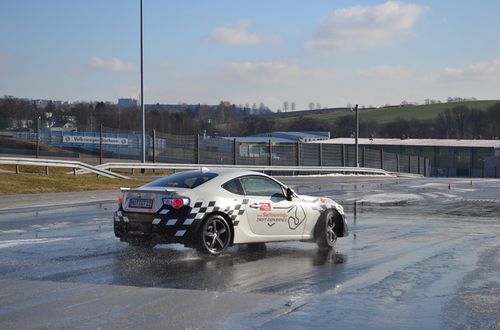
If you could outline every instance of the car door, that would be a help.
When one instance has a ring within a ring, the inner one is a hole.
[[[307,216],[305,207],[298,198],[294,198],[290,201],[286,199],[284,187],[282,185],[268,177],[256,175],[250,175],[239,178],[247,199],[249,200],[246,210],[247,219],[251,230],[254,234],[263,235],[274,235],[301,236],[303,233]]]

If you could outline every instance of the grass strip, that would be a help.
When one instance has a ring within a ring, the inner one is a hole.
[[[0,194],[19,194],[64,192],[119,189],[121,187],[128,187],[133,188],[141,186],[151,181],[151,179],[138,178],[128,179],[118,179],[114,178],[98,177],[94,175],[84,175],[75,177],[68,175],[52,175],[48,176],[33,174],[0,174]]]

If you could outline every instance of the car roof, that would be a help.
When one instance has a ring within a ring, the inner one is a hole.
[[[260,172],[233,168],[202,167],[198,170],[192,170],[177,172],[177,174],[184,173],[213,173],[217,174],[216,176],[207,181],[209,187],[214,184],[217,185],[221,185],[230,180],[238,177],[250,175],[256,175],[270,178],[275,181],[279,181],[273,178],[266,174]],[[205,189],[207,186],[206,184],[202,184],[192,189]],[[139,188],[151,189],[148,184]],[[180,189],[184,189],[186,188],[172,187],[168,187],[171,188]],[[160,178],[156,180],[160,180]]]
[[[278,182],[283,185],[282,183],[268,175],[261,172],[254,171],[234,168],[205,168],[200,169],[203,171],[208,171],[212,173],[216,173],[218,175],[209,181],[212,184],[220,185],[234,178],[250,175],[256,175],[270,178],[273,180]],[[200,185],[200,187],[207,187],[204,185]]]
[[[198,170],[194,170],[189,172],[203,172],[216,173],[218,176],[209,181],[218,182],[224,182],[237,177],[248,175],[258,175],[262,176],[269,177],[269,176],[263,173],[255,171],[241,169],[235,168],[227,168],[207,167],[203,167]],[[272,178],[275,180],[277,179]]]
[[[209,167],[211,168],[203,168],[202,171],[204,171],[208,170],[208,172],[216,173],[220,178],[228,179],[231,178],[246,175],[259,175],[268,176],[264,174],[259,172],[254,171],[246,170],[231,168],[215,168]]]

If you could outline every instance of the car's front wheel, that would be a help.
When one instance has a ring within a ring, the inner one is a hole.
[[[317,245],[321,248],[332,249],[335,245],[337,240],[337,236],[335,232],[336,219],[335,218],[335,213],[333,210],[329,210],[322,214],[318,221],[316,225],[316,241]]]
[[[231,241],[231,229],[229,224],[227,220],[223,217],[219,215],[215,214],[208,217],[204,222],[200,229],[198,249],[200,252],[212,255],[219,255],[230,245]]]

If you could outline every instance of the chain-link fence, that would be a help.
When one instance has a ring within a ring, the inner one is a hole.
[[[224,164],[278,166],[323,166],[356,167],[355,146],[324,143],[278,142],[244,142],[234,138],[181,135],[176,135],[152,131],[146,135],[146,160],[152,162],[196,164]],[[76,158],[90,164],[114,161],[137,161],[141,159],[141,147],[142,135],[137,132],[122,131],[102,126],[98,132],[73,132],[41,130],[38,135],[38,145],[36,133],[22,132],[12,133],[12,139],[38,146],[38,151],[32,149],[0,148],[0,152],[33,156],[38,153],[40,157]],[[386,152],[381,148],[371,147],[359,147],[358,160],[359,166],[383,169],[390,171],[429,175],[429,159],[416,155],[405,155]]]
[[[197,140],[195,136],[185,135],[176,135],[164,133],[155,133],[154,144],[148,140],[147,145],[147,151],[148,159],[152,160],[156,157],[155,161],[167,163],[197,163],[198,156],[197,155]]]

